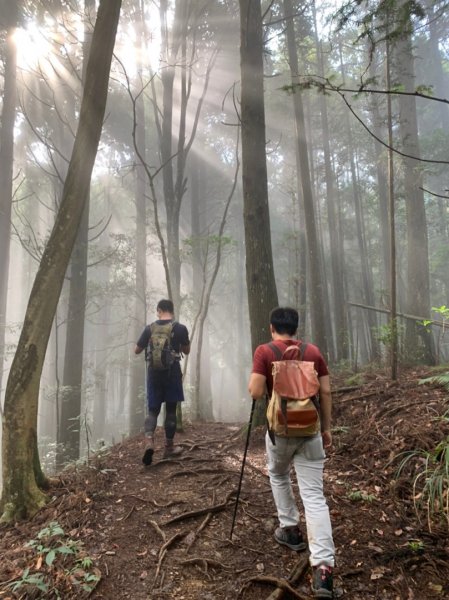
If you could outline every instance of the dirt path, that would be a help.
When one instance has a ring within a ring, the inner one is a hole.
[[[87,588],[83,596],[97,599],[224,600],[273,600],[274,578],[284,579],[304,557],[274,543],[275,512],[265,466],[263,431],[253,431],[232,542],[229,537],[234,508],[233,493],[237,487],[244,444],[237,424],[194,424],[176,438],[185,450],[176,460],[161,460],[162,448],[157,449],[153,466],[146,468],[140,463],[145,443],[141,436],[114,447],[84,470],[63,474],[63,487],[53,489],[53,501],[30,522],[0,530],[0,598],[58,598],[49,584],[46,592],[22,584],[14,595],[4,582],[16,580],[26,567],[59,590],[62,599],[81,598],[80,573],[68,573],[60,557],[49,566],[37,557],[36,549],[23,546],[50,522],[57,521],[69,540],[83,542],[84,554],[94,561],[89,572],[102,577],[91,594]],[[334,448],[326,465],[326,489],[332,516],[337,553],[335,584],[341,596],[352,600],[381,599],[418,600],[449,597],[449,546],[446,523],[429,531],[426,522],[419,522],[414,511],[409,471],[396,481],[398,462],[390,462],[400,451],[433,447],[447,435],[447,420],[433,418],[448,411],[447,396],[440,390],[416,386],[418,374],[408,372],[399,385],[391,386],[380,376],[358,389],[335,395],[335,423]],[[310,598],[309,576],[307,568],[295,588],[297,597]],[[156,442],[162,445],[162,433]],[[296,597],[287,593],[284,598]]]

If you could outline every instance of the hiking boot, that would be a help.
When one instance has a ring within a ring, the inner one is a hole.
[[[151,465],[154,452],[154,448],[150,447],[146,449],[144,454],[142,458],[142,462],[145,466],[149,466]]]
[[[179,446],[175,446],[172,441],[167,441],[165,447],[163,455],[164,460],[165,459],[177,456],[182,453],[183,449]]]
[[[149,444],[142,458],[142,462],[145,466],[149,466],[151,465],[154,452],[154,440],[153,436],[149,436],[148,439],[148,444]]]
[[[312,591],[315,598],[333,599],[333,571],[332,567],[325,565],[320,565],[313,568],[312,585]]]
[[[290,527],[285,527],[283,528],[279,527],[275,530],[274,537],[278,543],[286,546],[295,551],[301,551],[306,549],[306,544],[298,527],[299,526],[294,526]]]

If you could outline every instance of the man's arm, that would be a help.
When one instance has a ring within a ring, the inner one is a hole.
[[[190,352],[191,346],[190,348],[190,343],[187,345],[180,345],[180,352],[184,354],[184,355],[188,355]]]
[[[139,354],[145,349],[140,347],[141,346],[136,345],[134,351],[135,354]]]
[[[332,444],[331,424],[332,402],[330,380],[329,375],[326,375],[319,378],[320,384],[320,389],[319,393],[320,397],[321,419],[321,428],[324,448],[329,448]]]
[[[248,390],[250,394],[253,399],[260,399],[264,397],[266,393],[266,377],[258,373],[251,373],[248,385]]]

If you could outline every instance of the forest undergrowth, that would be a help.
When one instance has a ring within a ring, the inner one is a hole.
[[[162,460],[163,432],[158,431],[154,464],[145,468],[140,461],[146,443],[142,435],[129,439],[92,458],[87,466],[67,469],[58,476],[59,484],[51,490],[49,503],[30,521],[0,527],[0,599],[62,598],[190,600],[268,600],[311,597],[307,553],[294,553],[273,540],[276,517],[265,465],[263,430],[252,431],[234,533],[229,539],[246,433],[243,424],[189,423],[176,439],[184,450],[181,456],[168,460]],[[360,599],[417,600],[449,597],[449,567],[447,454],[443,451],[448,439],[449,393],[440,387],[417,384],[429,372],[409,369],[400,374],[399,382],[391,382],[385,374],[374,371],[358,378],[357,384],[340,381],[334,387],[334,445],[326,465],[325,485],[333,522],[337,556],[335,575],[336,598]],[[428,486],[433,474],[435,487]]]

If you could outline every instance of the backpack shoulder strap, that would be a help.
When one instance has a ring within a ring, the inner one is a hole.
[[[305,344],[301,344],[299,348],[299,360],[304,360],[305,352],[308,345],[308,343],[303,343]]]
[[[283,353],[281,349],[272,342],[271,342],[266,345],[273,351],[276,360],[280,360],[282,359]]]
[[[301,360],[301,351],[299,345],[296,343],[292,344],[287,345],[282,355],[282,359],[287,360]],[[291,356],[286,356],[289,355]]]

